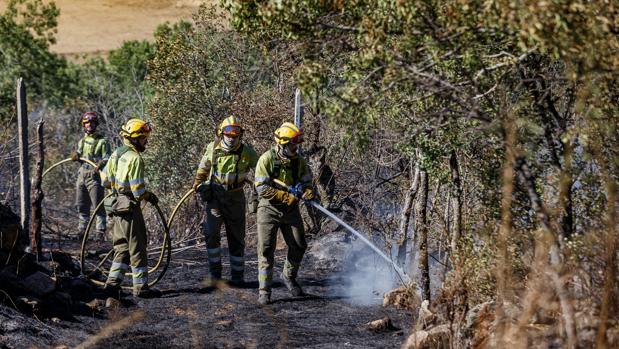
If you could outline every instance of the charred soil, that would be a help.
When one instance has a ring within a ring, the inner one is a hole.
[[[292,298],[278,277],[285,258],[285,249],[277,250],[275,280],[271,306],[262,306],[257,303],[257,267],[255,249],[247,247],[246,286],[240,288],[230,287],[224,281],[214,286],[204,284],[208,274],[205,247],[194,247],[175,254],[165,277],[156,287],[162,291],[162,297],[153,299],[134,299],[128,295],[115,302],[102,296],[97,288],[79,294],[68,292],[74,300],[73,313],[71,318],[47,317],[43,318],[18,312],[7,305],[0,307],[0,348],[36,347],[131,348],[333,348],[378,348],[399,347],[412,329],[413,316],[405,311],[382,307],[378,301],[376,305],[360,305],[345,295],[346,280],[332,270],[316,267],[316,261],[310,256],[304,260],[299,279],[307,296]],[[389,317],[392,325],[378,331],[369,329],[367,323]],[[226,264],[223,275],[230,275]]]

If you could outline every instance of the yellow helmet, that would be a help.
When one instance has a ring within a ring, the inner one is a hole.
[[[288,144],[289,142],[293,144],[299,144],[303,142],[303,133],[297,126],[292,123],[288,122],[284,122],[274,133],[275,135],[275,139],[278,144]]]
[[[123,125],[120,132],[121,136],[134,139],[139,137],[144,136],[148,137],[152,131],[152,127],[150,123],[137,118],[133,118],[129,120]]]
[[[229,116],[221,122],[217,130],[217,134],[220,138],[223,134],[224,135],[235,137],[241,136],[243,132],[240,121],[234,116]]]

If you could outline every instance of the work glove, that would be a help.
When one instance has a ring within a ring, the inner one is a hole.
[[[154,205],[157,205],[159,201],[157,196],[153,193],[149,191],[147,191],[144,195],[143,200],[144,200]]]
[[[70,155],[70,159],[73,161],[79,161],[80,159],[80,157],[78,153],[77,152],[74,152]]]
[[[193,182],[192,188],[197,192],[199,192],[201,189],[200,185],[204,182],[200,179],[195,178],[194,183]]]
[[[315,197],[313,189],[308,187],[308,188],[305,189],[302,196],[302,199],[308,201],[312,200]]]
[[[209,183],[201,182],[197,184],[199,185],[195,185],[195,183],[193,188],[195,189],[196,193],[207,193],[205,192],[209,189],[210,185]]]
[[[107,161],[106,160],[103,160],[99,161],[96,165],[94,169],[96,170],[94,171],[100,171],[105,165]]]
[[[294,186],[291,186],[289,190],[290,193],[298,199],[302,197],[303,193],[303,191],[301,183],[299,183]]]
[[[197,186],[193,189],[195,189],[196,193],[200,198],[203,202],[208,202],[212,200],[213,196],[213,194],[211,186],[209,182],[199,182],[199,184],[196,180]]]
[[[297,204],[298,202],[298,198],[291,193],[281,190],[276,190],[276,192],[274,196],[275,199],[287,205],[288,206],[293,206]]]

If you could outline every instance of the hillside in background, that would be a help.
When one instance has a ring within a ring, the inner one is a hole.
[[[125,40],[152,40],[155,27],[165,22],[175,22],[181,19],[189,20],[202,1],[195,0],[57,0],[55,2],[60,11],[58,23],[57,43],[51,47],[51,51],[65,55],[104,53],[110,50],[119,48]],[[0,0],[0,9],[5,9],[8,0]]]

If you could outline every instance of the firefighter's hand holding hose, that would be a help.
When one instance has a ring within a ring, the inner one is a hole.
[[[313,189],[310,187],[309,187],[304,190],[304,191],[301,198],[304,200],[309,201],[313,200],[315,196],[314,193]]]
[[[273,179],[273,182],[277,185],[288,191],[289,192],[284,194],[290,194],[297,200],[289,200],[294,202],[288,205],[291,205],[295,203],[299,200],[309,201],[313,200],[315,196],[313,191],[311,187],[306,187],[308,188],[303,189],[301,183],[297,183],[296,185],[289,187],[283,182],[277,179]],[[283,200],[281,201],[288,203],[287,201]]]
[[[152,205],[156,205],[159,203],[159,199],[158,198],[154,193],[150,191],[146,191],[146,192],[143,197],[143,201],[144,200],[152,204]]]
[[[193,188],[197,196],[200,197],[201,201],[206,203],[212,199],[212,191],[210,186],[209,183],[200,181],[196,181],[194,184]]]

